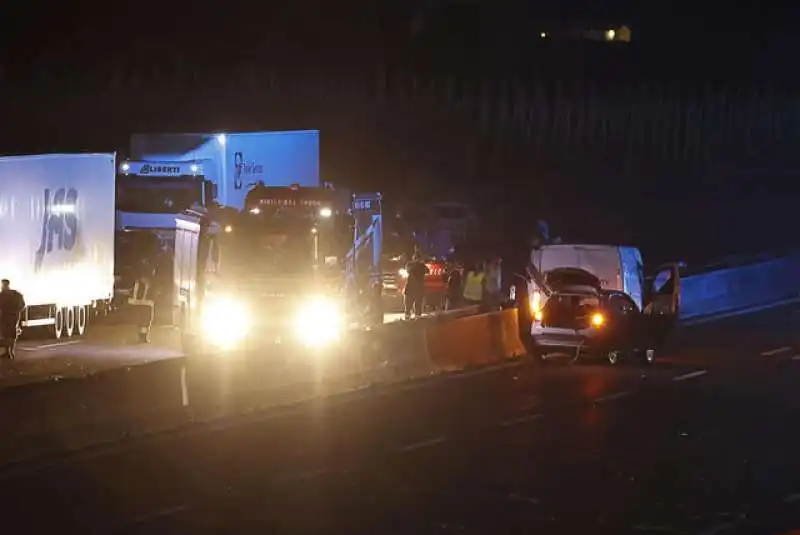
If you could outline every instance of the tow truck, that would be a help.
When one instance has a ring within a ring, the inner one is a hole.
[[[380,265],[382,229],[381,194],[342,195],[332,188],[274,187],[258,183],[247,193],[244,210],[240,212],[193,214],[177,219],[178,232],[175,251],[176,272],[181,280],[180,330],[186,356],[255,349],[277,354],[282,349],[301,349],[313,351],[333,351],[340,347],[351,325],[382,323]]]

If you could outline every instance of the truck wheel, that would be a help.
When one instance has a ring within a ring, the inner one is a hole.
[[[65,307],[66,329],[66,337],[72,337],[74,333],[75,327],[75,321],[76,317],[75,312],[75,307]]]
[[[57,340],[61,338],[63,333],[64,327],[64,321],[63,308],[59,307],[56,307],[53,312],[54,318],[54,323],[50,327],[50,332],[51,336]]]
[[[75,308],[75,324],[77,331],[77,336],[84,336],[86,331],[87,323],[87,306],[79,306]]]

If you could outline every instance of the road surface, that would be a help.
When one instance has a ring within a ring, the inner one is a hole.
[[[798,344],[800,313],[796,308],[784,308],[685,330],[682,349],[649,369],[635,362],[613,368],[603,364],[535,364],[530,361],[397,387],[376,393],[361,393],[256,416],[230,427],[200,428],[155,439],[126,443],[47,463],[9,467],[0,472],[0,502],[6,524],[37,532],[54,529],[104,533],[277,533],[388,534],[431,533],[776,534],[800,527],[800,355],[793,350]]]
[[[88,328],[86,336],[59,340],[35,338],[20,340],[17,349],[17,358],[14,362],[0,358],[0,388],[65,377],[81,377],[101,371],[181,356],[177,332],[173,329],[165,327],[154,327],[151,344],[141,344],[137,342],[137,334],[135,326],[99,325]]]
[[[170,327],[154,327],[151,344],[138,343],[136,327],[128,325],[99,325],[89,328],[86,337],[57,340],[51,339],[28,339],[20,341],[17,350],[17,359],[12,362],[0,358],[0,388],[59,378],[81,377],[106,370],[183,356],[177,331]],[[403,320],[403,313],[386,313],[384,317],[385,324]]]

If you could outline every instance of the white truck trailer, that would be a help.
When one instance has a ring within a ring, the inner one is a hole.
[[[150,177],[155,181],[164,180],[181,175],[185,178],[190,174],[201,177],[215,185],[215,196],[220,205],[243,210],[246,196],[252,187],[259,183],[269,186],[284,186],[296,185],[303,188],[315,188],[323,186],[320,179],[320,138],[318,130],[300,130],[296,131],[248,132],[217,134],[203,133],[153,134],[137,134],[132,136],[130,144],[130,162],[120,170],[127,176]],[[180,164],[187,164],[193,171],[188,173]],[[183,208],[173,211],[179,214]]]
[[[0,157],[0,277],[9,279],[13,288],[21,292],[28,304],[22,316],[22,327],[48,327],[54,338],[84,335],[89,318],[97,312],[105,310],[113,294],[114,274],[115,154],[58,154]]]

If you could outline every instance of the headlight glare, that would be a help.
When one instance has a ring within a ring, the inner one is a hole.
[[[341,336],[344,326],[344,318],[340,307],[337,301],[323,297],[313,297],[303,304],[295,317],[295,331],[298,338],[306,345],[310,347],[321,347],[338,341]]]
[[[245,306],[233,298],[220,296],[209,298],[203,308],[202,318],[204,334],[207,340],[216,346],[225,347],[230,347],[234,345],[247,335],[250,325],[250,316]]]

